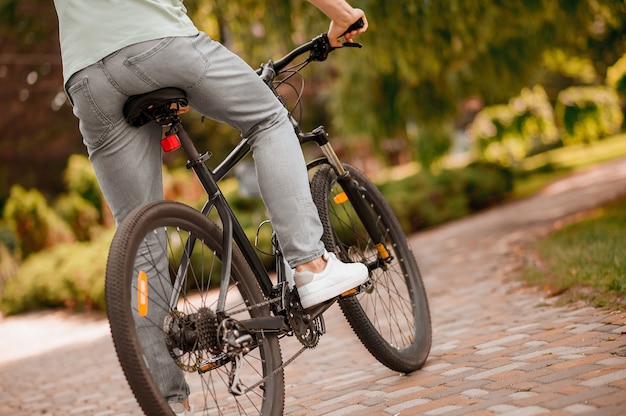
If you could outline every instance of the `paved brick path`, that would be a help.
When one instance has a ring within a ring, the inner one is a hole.
[[[326,315],[327,332],[316,349],[303,355],[286,370],[287,393],[286,415],[565,415],[626,415],[626,314],[583,307],[557,307],[539,291],[509,280],[522,265],[521,246],[549,232],[558,222],[626,193],[626,159],[597,166],[553,185],[539,194],[415,236],[410,239],[422,268],[431,303],[434,332],[433,349],[425,368],[411,375],[399,375],[378,364],[355,339],[336,308]],[[56,311],[0,320],[0,415],[141,415],[115,357],[105,321],[99,316],[71,316]],[[297,349],[296,341],[288,340],[284,346],[284,356]]]

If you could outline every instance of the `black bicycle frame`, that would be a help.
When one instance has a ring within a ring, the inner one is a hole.
[[[232,262],[233,238],[253,272],[266,299],[270,299],[275,295],[273,285],[265,268],[256,254],[245,233],[217,184],[222,179],[244,158],[252,151],[248,139],[244,138],[212,172],[205,163],[210,156],[208,152],[202,155],[197,150],[177,117],[168,134],[176,134],[188,159],[187,168],[193,169],[208,195],[208,199],[200,212],[208,216],[214,206],[222,222],[223,230],[222,249],[223,253],[221,273],[220,291],[216,312],[219,316],[224,314],[226,295],[230,281]],[[384,237],[377,225],[377,220],[368,208],[361,190],[355,185],[331,146],[324,128],[321,126],[309,133],[303,133],[295,119],[290,117],[301,144],[315,141],[326,157],[309,163],[307,169],[324,164],[329,164],[336,172],[338,182],[346,193],[355,210],[376,246],[383,261],[390,261],[390,256],[385,246]],[[297,56],[307,51],[312,51],[309,59],[302,67],[312,61],[324,60],[332,49],[325,35],[321,35],[299,48],[277,62],[270,61],[257,71],[263,81],[275,92],[271,82],[278,71]],[[185,254],[178,272],[175,288],[180,289],[189,260]],[[189,238],[186,253],[190,253],[196,239]],[[173,307],[176,303],[175,295],[179,290],[174,291],[171,301]],[[361,46],[357,44],[344,44],[348,46]]]
[[[224,160],[213,172],[204,164],[211,154],[206,153],[202,156],[197,150],[179,120],[170,129],[168,135],[174,134],[178,136],[182,149],[188,158],[187,167],[193,170],[207,193],[208,199],[200,211],[207,216],[214,207],[222,222],[223,231],[222,242],[222,258],[220,290],[216,311],[217,316],[224,315],[227,291],[230,283],[230,278],[232,262],[233,239],[251,268],[266,298],[271,298],[273,288],[272,283],[263,265],[249,242],[245,233],[235,216],[217,184],[237,163],[250,153],[250,146],[247,139],[243,140]],[[183,257],[175,286],[179,286],[189,259]],[[191,237],[187,243],[184,257],[188,257],[195,240]]]
[[[223,253],[220,286],[220,293],[216,310],[217,315],[224,313],[227,289],[230,283],[233,242],[234,240],[254,274],[266,298],[269,299],[273,297],[274,288],[268,274],[222,193],[217,183],[222,179],[244,158],[252,151],[248,139],[243,139],[212,172],[205,163],[211,154],[200,155],[180,122],[172,125],[169,134],[176,134],[188,159],[187,168],[193,169],[208,195],[208,200],[200,211],[206,216],[214,207],[222,221],[223,231],[222,249]],[[309,133],[302,133],[296,122],[292,120],[301,144],[315,141],[326,157],[309,163],[308,168],[329,163],[335,170],[339,182],[374,242],[383,260],[387,260],[389,256],[384,244],[384,238],[376,224],[376,220],[363,202],[363,196],[358,188],[349,182],[352,180],[329,143],[325,129],[321,126]],[[183,257],[175,289],[182,284],[182,275],[190,259]],[[186,253],[190,253],[195,240],[190,237]],[[172,304],[176,301],[173,295]]]

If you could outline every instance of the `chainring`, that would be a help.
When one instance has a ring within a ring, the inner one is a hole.
[[[294,289],[287,294],[286,301],[286,305],[287,319],[294,334],[301,344],[307,348],[314,348],[318,345],[320,336],[325,332],[324,318],[320,315],[314,319],[310,319],[309,314],[304,311],[300,303],[297,291]]]

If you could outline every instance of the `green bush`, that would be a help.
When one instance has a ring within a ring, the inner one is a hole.
[[[421,210],[421,214],[424,221],[428,226],[441,224],[448,221],[464,217],[469,213],[467,196],[465,190],[462,170],[443,170],[439,174],[428,177],[427,190],[427,199],[422,203]]]
[[[394,211],[399,220],[404,231],[409,232],[412,230],[422,229],[426,227],[425,221],[422,217],[420,210],[421,202],[427,200],[427,176],[423,174],[418,174],[400,180],[390,181],[379,185],[380,190],[383,195]]]
[[[415,142],[417,158],[423,169],[430,171],[432,166],[444,156],[447,154],[452,146],[452,139],[453,133],[452,128],[447,128],[438,123],[437,124],[427,125],[420,128]]]
[[[607,73],[607,85],[615,90],[619,94],[626,95],[626,55],[624,55],[612,66],[608,68]]]
[[[19,251],[22,257],[26,257],[33,253],[59,243],[75,241],[74,235],[67,224],[61,219],[53,209],[49,207],[45,198],[40,192],[34,189],[28,191],[18,185],[14,185],[11,189],[10,196],[4,208],[4,219],[9,228],[14,232],[17,237]]]
[[[603,137],[614,134],[619,132],[623,119],[623,114],[621,110],[617,93],[611,88],[599,86],[597,87],[571,87],[564,90],[559,94],[555,108],[557,122],[562,130],[562,139],[565,144],[588,143],[596,141]]]
[[[478,113],[467,132],[474,145],[474,150],[480,159],[505,165],[512,165],[517,163],[529,154],[558,142],[559,137],[557,128],[555,123],[553,110],[545,91],[541,86],[536,86],[532,89],[525,89],[521,91],[520,95],[510,100],[508,104],[497,105],[486,107]]]
[[[77,193],[70,193],[60,196],[55,202],[55,210],[60,216],[69,226],[72,230],[78,241],[87,241],[91,239],[92,230],[100,224],[101,220],[101,212],[92,204]]]
[[[496,164],[482,162],[470,165],[466,168],[453,170],[446,170],[434,175],[421,173],[396,181],[390,181],[380,185],[380,190],[395,212],[405,232],[410,233],[463,217],[471,213],[490,206],[504,200],[513,188],[513,177],[511,171]]]
[[[486,162],[474,162],[462,170],[463,175],[464,191],[467,198],[468,207],[470,211],[477,211],[494,205],[504,200],[514,187],[514,176],[511,170],[500,165]]]
[[[92,166],[90,162],[84,155],[71,155],[68,161],[68,165],[64,173],[64,177],[67,193],[61,195],[54,201],[54,209],[71,228],[78,241],[87,241],[92,238],[93,230],[103,223],[105,203]]]
[[[101,218],[103,216],[104,198],[100,188],[92,165],[88,158],[82,155],[71,155],[68,161],[68,165],[64,173],[64,181],[69,195],[78,195],[91,206],[96,209]]]
[[[0,223],[0,246],[4,246],[10,253],[15,253],[18,247],[18,242],[16,234],[9,228],[6,224]]]
[[[110,230],[91,242],[78,242],[71,244],[57,244],[42,251],[32,254],[17,268],[16,257],[10,255],[10,250],[0,250],[0,276],[4,282],[3,290],[0,294],[0,309],[7,314],[14,314],[30,310],[54,307],[63,307],[75,309],[104,309],[104,278],[107,254],[114,229]],[[511,179],[508,169],[486,163],[477,163],[463,169],[445,170],[437,174],[420,173],[404,179],[383,184],[380,189],[398,216],[405,231],[409,233],[456,219],[500,201],[505,198],[511,187]],[[228,185],[226,194],[250,241],[254,242],[258,226],[266,217],[265,209],[260,199],[243,197],[237,193],[236,186]],[[52,210],[46,205],[42,195],[16,190],[10,212],[31,212],[34,218],[46,218]],[[57,207],[69,206],[77,215],[92,212],[86,221],[93,222],[95,214],[84,205],[91,206],[80,195],[74,193],[58,201]],[[271,227],[263,227],[260,237],[262,249],[270,251]],[[0,237],[6,247],[14,241],[13,232],[5,228]],[[273,257],[261,256],[267,268],[272,268]],[[33,233],[38,238],[45,240],[46,233]],[[44,225],[35,227],[35,231],[44,230]],[[59,208],[63,213],[66,208]]]
[[[0,299],[2,298],[3,292],[4,282],[17,273],[19,265],[15,257],[10,250],[4,245],[0,243]]]
[[[5,282],[3,293],[0,302],[0,308],[5,314],[9,315],[37,309],[63,307],[75,310],[104,310],[105,306],[104,291],[104,281],[107,253],[113,235],[112,231],[101,235],[97,240],[87,243],[59,244],[49,249],[32,255],[21,264],[19,270]]]

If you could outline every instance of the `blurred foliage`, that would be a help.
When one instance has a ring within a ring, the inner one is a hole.
[[[376,138],[397,134],[405,130],[407,123],[447,119],[456,115],[458,101],[477,95],[487,106],[506,102],[524,88],[550,81],[567,86],[574,82],[567,73],[554,74],[544,63],[544,52],[559,50],[574,62],[588,64],[585,74],[598,74],[601,80],[608,67],[626,51],[626,3],[613,0],[520,0],[503,2],[474,0],[454,0],[443,2],[424,0],[408,0],[399,2],[357,1],[369,13],[371,30],[362,39],[366,47],[361,51],[350,54],[350,58],[342,58],[342,65],[332,108],[338,126],[344,134],[369,132]],[[393,93],[386,95],[388,88]]]
[[[591,84],[598,81],[600,77],[596,71],[592,60],[588,58],[568,55],[564,50],[557,48],[543,52],[542,62],[546,69],[553,73],[561,76],[565,79],[578,83],[587,84]]]
[[[452,145],[453,127],[448,123],[433,123],[431,124],[422,124],[417,130],[416,138],[412,140],[415,144],[417,160],[425,170],[430,171],[434,164],[446,155],[449,151]]]
[[[325,123],[332,133],[346,141],[371,140],[378,144],[372,150],[383,154],[386,140],[404,140],[428,167],[446,146],[440,130],[428,126],[451,124],[459,115],[459,103],[477,97],[487,106],[505,103],[526,88],[543,85],[552,103],[561,90],[573,85],[602,83],[609,69],[626,51],[626,3],[614,0],[511,0],[507,2],[471,0],[436,2],[429,0],[400,0],[392,2],[352,0],[352,4],[366,10],[371,29],[359,39],[364,45],[363,50],[347,49],[334,53],[327,62],[305,70],[305,78],[311,88],[303,97],[307,117],[301,122],[306,129]],[[0,171],[0,207],[12,181],[26,186],[41,185],[57,193],[56,175],[17,174],[9,166],[22,166],[22,170],[42,169],[44,162],[57,171],[70,153],[81,152],[74,120],[64,99],[61,85],[55,15],[51,2],[42,0],[0,0],[0,38],[4,50],[19,54],[0,66],[0,73],[6,69],[8,76],[0,78],[12,110],[6,115],[20,135],[19,151],[0,138],[0,159],[5,165]],[[309,3],[301,0],[281,0],[272,2],[211,0],[185,0],[190,14],[199,27],[240,55],[254,67],[271,58],[277,58],[298,44],[327,29],[328,19]],[[186,120],[192,135],[213,151],[216,159],[238,141],[238,133],[226,126],[210,122],[201,123],[198,115],[189,115]],[[429,147],[414,134],[416,124],[424,132],[438,138],[436,146]],[[42,152],[30,152],[32,146],[43,146],[52,156],[41,158]],[[28,157],[38,157],[39,167],[24,163]]]
[[[7,313],[15,313],[27,310],[56,306],[102,309],[104,305],[103,290],[104,268],[113,229],[103,227],[103,214],[105,206],[92,167],[85,156],[73,155],[65,172],[67,193],[60,195],[51,203],[36,189],[26,190],[17,184],[13,186],[5,207],[3,219],[0,226],[0,309]],[[76,243],[77,239],[86,243]]]
[[[608,69],[607,74],[607,85],[615,90],[619,94],[626,97],[626,55],[624,55],[612,66]]]
[[[305,130],[325,123],[333,135],[341,137],[343,149],[358,149],[362,140],[375,142],[371,149],[381,154],[397,148],[417,158],[424,169],[421,174],[382,185],[383,193],[397,212],[407,233],[463,216],[503,200],[513,187],[509,169],[497,164],[514,164],[521,158],[561,144],[560,129],[565,142],[590,141],[616,130],[622,120],[615,94],[598,86],[604,83],[622,95],[626,84],[626,2],[613,0],[510,0],[506,2],[470,0],[401,0],[390,2],[354,0],[350,3],[367,11],[371,29],[359,39],[365,48],[336,51],[327,62],[303,71],[308,87],[302,98],[306,114],[301,122]],[[75,308],[102,308],[103,266],[108,249],[103,228],[110,225],[110,217],[87,158],[69,155],[84,152],[72,113],[63,93],[56,22],[51,2],[42,0],[0,0],[0,89],[5,107],[0,127],[16,133],[0,138],[0,258],[0,284],[8,279],[2,303],[7,311],[62,305]],[[279,56],[327,29],[328,20],[310,4],[301,0],[255,1],[185,0],[195,24],[241,56],[254,67]],[[468,131],[485,159],[460,170],[441,169],[436,162],[452,147],[455,131],[462,131],[475,116],[460,105],[472,99],[485,107]],[[183,118],[192,136],[213,151],[212,165],[240,140],[233,128],[188,114]],[[224,189],[252,242],[265,212],[260,200],[238,195],[236,181],[228,180]],[[165,195],[199,207],[202,193],[185,170],[165,170]],[[269,229],[263,229],[263,239],[268,239]],[[166,155],[167,162],[181,156]]]
[[[75,238],[70,228],[48,204],[44,196],[35,189],[27,190],[16,184],[11,190],[10,196],[4,209],[4,220],[8,226],[15,234],[17,238],[20,255],[25,258],[31,254],[53,246],[58,243],[74,241]]]
[[[95,240],[89,243],[59,244],[50,249],[33,254],[21,264],[18,272],[5,282],[0,307],[3,313],[9,315],[36,309],[62,307],[74,310],[104,310],[105,306],[104,293],[104,277],[108,250],[113,234],[112,229]]]
[[[104,222],[105,208],[104,199],[92,166],[87,157],[80,155],[71,155],[64,176],[67,192],[57,197],[54,203],[55,210],[71,228],[78,241],[89,241],[93,234],[98,232]]]
[[[3,242],[4,241],[0,241],[0,302],[3,297],[4,291],[4,285],[7,280],[12,276],[17,274],[19,268],[19,264],[9,247],[5,246]],[[0,229],[0,233],[3,231]]]
[[[101,218],[104,211],[104,198],[100,189],[93,167],[87,157],[80,155],[71,155],[63,176],[66,189],[69,194],[74,194],[81,198],[95,209],[99,214]]]
[[[305,101],[305,108],[321,116],[318,120],[331,125],[344,140],[358,140],[365,136],[378,143],[390,138],[402,138],[417,149],[415,153],[426,168],[436,161],[443,143],[442,128],[433,129],[428,126],[445,125],[458,115],[458,102],[476,95],[488,106],[507,102],[510,98],[533,86],[544,84],[550,101],[554,102],[559,90],[578,83],[599,83],[604,79],[608,67],[626,52],[626,3],[613,0],[518,0],[505,2],[466,0],[435,2],[428,0],[405,0],[390,2],[354,0],[352,4],[365,10],[370,20],[370,30],[358,40],[366,46],[361,50],[347,49],[332,55],[328,62],[306,71],[307,82],[326,87],[325,92]],[[327,28],[325,18],[311,6],[299,0],[286,0],[272,4],[272,13],[262,12],[268,5],[250,0],[238,2],[194,0],[188,3],[195,21],[210,34],[222,40],[254,66],[286,51]],[[438,138],[439,145],[429,147],[412,133],[417,123],[423,134]],[[319,110],[319,105],[330,111]]]
[[[538,149],[542,150],[558,141],[559,136],[555,122],[553,110],[545,91],[540,85],[530,89],[524,89],[519,96],[513,98],[506,104],[485,107],[478,113],[466,132],[475,145],[479,158],[504,165],[513,165]]]
[[[61,195],[55,202],[54,209],[70,227],[78,241],[87,241],[91,239],[91,235],[94,231],[100,220],[100,215],[97,209],[79,195],[74,192],[69,194]]]
[[[615,90],[607,87],[598,86],[596,87],[571,87],[564,90],[559,94],[555,109],[557,120],[562,129],[562,139],[565,144],[584,143],[592,142],[602,138],[619,132],[623,121],[623,115],[619,103],[619,99]]]
[[[497,164],[483,162],[471,164],[464,168],[458,169],[445,169],[436,174],[421,172],[402,179],[389,181],[380,185],[380,190],[395,212],[404,230],[408,234],[463,217],[469,214],[501,202],[507,198],[513,188],[513,177],[511,171]]]

